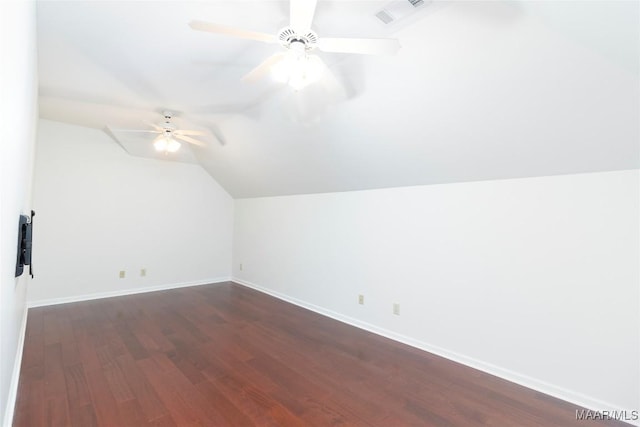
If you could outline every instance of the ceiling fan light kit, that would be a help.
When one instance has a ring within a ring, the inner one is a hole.
[[[181,146],[181,144],[169,135],[162,135],[155,139],[153,144],[156,151],[163,152],[167,154],[177,152]]]
[[[283,83],[288,83],[295,91],[300,90],[309,85],[321,79],[325,69],[323,61],[318,56],[307,54],[307,50],[305,44],[299,41],[293,41],[289,50],[282,59],[275,63],[271,68],[271,75],[274,80]]]

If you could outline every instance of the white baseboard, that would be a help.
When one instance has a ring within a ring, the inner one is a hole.
[[[407,336],[396,333],[339,313],[272,290],[238,278],[232,277],[233,282],[256,290],[301,307],[361,329],[371,332],[445,358],[540,392],[591,410],[600,412],[604,411],[624,413],[624,409],[598,399],[557,386],[489,363],[435,346]],[[626,421],[631,424],[640,426],[640,420]],[[625,413],[629,414],[631,409],[627,408]]]
[[[32,301],[27,301],[27,306],[31,308],[84,301],[91,300],[129,295],[142,293],[159,291],[187,287],[213,284],[230,281],[231,277],[221,277],[188,282],[161,285],[139,288],[103,292],[80,295],[66,297],[47,299]]]
[[[11,427],[13,420],[18,389],[21,366],[26,330],[28,307],[25,306],[19,332],[18,341],[13,370],[5,409],[5,413],[2,426],[6,427]]]

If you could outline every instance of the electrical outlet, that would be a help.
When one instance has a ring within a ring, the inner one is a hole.
[[[140,275],[141,277],[145,277],[146,275],[146,269],[144,268],[143,267],[140,271]]]
[[[393,314],[396,315],[400,315],[400,304],[396,303],[394,303],[393,306]]]
[[[125,278],[125,270],[121,270],[119,273],[119,278]]]
[[[241,262],[239,265],[239,270],[242,271],[243,271],[243,265]]]
[[[364,305],[364,295],[360,294],[358,297],[358,302],[360,305]]]

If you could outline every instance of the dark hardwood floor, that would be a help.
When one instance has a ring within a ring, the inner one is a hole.
[[[577,421],[575,406],[453,362],[335,321],[244,287],[227,283],[30,309],[29,314],[14,426],[251,426],[369,425],[374,426],[584,426],[624,425],[613,421]]]

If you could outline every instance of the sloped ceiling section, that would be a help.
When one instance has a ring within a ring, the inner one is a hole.
[[[640,168],[639,1],[510,1],[430,2],[410,17],[392,26],[384,26],[374,15],[389,1],[319,1],[313,27],[320,36],[398,37],[402,46],[397,56],[383,57],[320,53],[335,78],[329,92],[323,84],[297,93],[266,78],[256,83],[243,83],[240,77],[277,50],[278,46],[192,31],[187,22],[198,19],[272,34],[287,24],[288,2],[235,0],[206,2],[100,1],[68,2],[44,1],[38,3],[40,101],[41,117],[96,128],[144,128],[143,120],[160,122],[162,109],[174,110],[184,120],[208,131],[206,148],[193,147],[189,159],[199,163],[235,198],[323,192]],[[143,138],[120,136],[120,144],[151,144]],[[140,150],[138,155],[155,156],[152,150]]]

